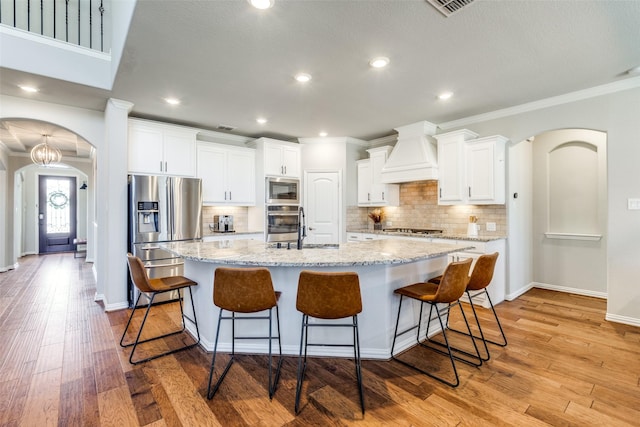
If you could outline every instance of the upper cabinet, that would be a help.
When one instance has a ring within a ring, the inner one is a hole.
[[[439,184],[438,203],[442,205],[471,204],[505,204],[505,150],[508,139],[499,135],[482,138],[477,138],[477,134],[465,129],[435,136],[438,142]]]
[[[285,142],[267,138],[259,138],[256,142],[257,145],[262,145],[264,166],[264,176],[271,176],[295,178],[300,178],[301,174],[301,152],[299,144]]]
[[[371,158],[357,161],[358,185],[358,206],[399,206],[399,185],[395,184],[385,184],[381,182],[382,174],[382,169],[392,149],[391,145],[367,150]]]
[[[192,177],[196,175],[196,130],[189,128],[154,122],[130,119],[129,124],[128,159],[128,169],[131,173],[174,175]]]
[[[197,147],[197,176],[202,179],[203,203],[207,205],[217,205],[250,206],[255,205],[255,150],[244,148],[204,142],[198,142]]]

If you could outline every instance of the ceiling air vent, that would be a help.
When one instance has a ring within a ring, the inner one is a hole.
[[[228,131],[232,131],[236,128],[231,126],[225,125],[218,125],[217,128],[219,130]]]
[[[475,0],[425,0],[443,14],[448,17],[462,8],[470,4]]]

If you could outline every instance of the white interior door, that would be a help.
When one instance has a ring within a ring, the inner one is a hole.
[[[538,286],[596,296],[606,296],[607,287],[606,262],[606,197],[606,134],[602,132],[576,129],[550,131],[536,136],[532,149],[533,159],[532,167],[533,173],[533,278]]]
[[[338,244],[340,241],[340,219],[341,204],[340,187],[341,175],[339,171],[330,171],[328,172],[305,172],[305,176],[304,207],[306,212],[307,234],[305,243],[312,244]]]

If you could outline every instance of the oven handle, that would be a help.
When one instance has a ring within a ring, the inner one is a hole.
[[[269,216],[298,216],[298,213],[296,212],[287,213],[281,212],[270,212],[266,214]]]

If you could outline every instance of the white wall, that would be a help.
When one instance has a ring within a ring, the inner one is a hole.
[[[638,165],[640,154],[640,79],[631,79],[623,84],[616,84],[594,89],[592,93],[604,93],[608,90],[620,90],[612,93],[585,99],[585,93],[574,94],[576,101],[570,101],[570,97],[565,97],[566,102],[560,105],[547,106],[540,102],[500,118],[498,113],[441,124],[440,128],[447,131],[459,128],[466,128],[483,135],[502,134],[516,144],[533,135],[555,129],[578,128],[599,130],[607,133],[608,154],[608,214],[607,233],[608,237],[607,290],[608,296],[607,319],[640,325],[640,287],[636,285],[640,273],[640,211],[627,211],[627,198],[640,198],[640,169]],[[509,293],[516,293],[526,288],[533,279],[524,266],[530,263],[530,251],[515,246],[510,241]],[[526,163],[519,163],[519,155],[509,156],[509,177],[519,182],[525,182],[530,172]],[[509,223],[517,223],[519,210],[514,208],[510,200]],[[510,229],[510,234],[518,231]]]

